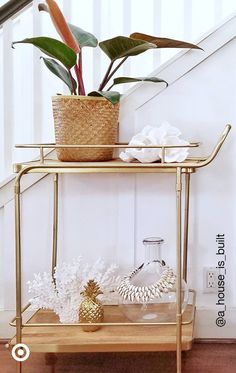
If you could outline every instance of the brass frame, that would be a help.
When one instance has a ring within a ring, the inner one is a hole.
[[[49,326],[57,327],[67,327],[76,326],[80,327],[84,326],[88,326],[95,325],[92,323],[69,323],[65,324],[59,323],[34,323],[30,322],[32,318],[39,310],[38,310],[27,320],[26,324],[22,322],[22,328],[27,327],[25,328],[32,327],[51,327]],[[137,322],[138,323],[132,322],[121,323],[115,322],[111,322],[107,323],[107,322],[96,323],[96,325],[103,326],[124,326],[122,325],[131,326],[147,326],[170,325],[177,325],[176,321],[174,322],[175,321],[171,322]],[[196,303],[196,291],[193,289],[189,289],[189,293],[193,296],[192,297],[191,303],[187,303],[192,305],[192,311],[189,320],[185,321],[182,322],[182,325],[186,325],[191,324],[194,320],[194,315],[195,311],[194,311]],[[9,325],[13,327],[16,327],[16,317],[15,317],[10,321]],[[28,303],[22,310],[22,315],[29,307],[30,309],[30,303]]]
[[[164,160],[160,163],[145,164],[135,163],[125,163],[120,161],[67,163],[45,159],[44,154],[44,149],[67,148],[101,148],[105,147],[110,148],[129,148],[134,147],[126,144],[106,145],[63,145],[47,144],[17,145],[18,148],[38,148],[40,152],[40,157],[39,161],[22,163],[14,165],[15,172],[17,172],[15,183],[15,236],[16,240],[15,244],[16,252],[16,317],[12,320],[11,325],[16,327],[16,343],[21,343],[22,339],[22,327],[58,326],[65,325],[61,324],[24,324],[22,321],[22,314],[28,307],[28,305],[22,309],[21,291],[21,276],[22,272],[21,263],[21,205],[20,201],[21,185],[21,178],[28,173],[41,173],[54,174],[54,194],[53,217],[53,236],[52,259],[52,270],[56,266],[57,256],[58,209],[58,182],[59,174],[68,173],[121,173],[125,172],[132,173],[148,173],[152,172],[156,173],[160,172],[175,173],[176,177],[176,249],[177,271],[177,282],[176,291],[177,295],[176,314],[176,339],[177,373],[181,373],[182,333],[182,328],[181,299],[181,283],[182,273],[185,280],[187,277],[187,256],[188,234],[189,206],[190,180],[190,175],[195,172],[198,168],[205,167],[215,159],[232,126],[227,125],[211,154],[207,157],[190,158],[183,162],[179,163],[166,163]],[[184,226],[184,233],[182,238],[182,176],[185,173],[185,203]],[[180,147],[177,145],[154,146],[141,146],[141,148],[161,148],[164,156],[166,149]],[[144,323],[100,323],[100,325],[141,325]],[[199,143],[193,143],[186,147],[198,147]],[[193,291],[193,303],[195,307],[195,292]],[[72,325],[93,325],[84,323]],[[19,371],[21,372],[22,367],[19,363]],[[151,325],[159,325],[159,323],[151,323]],[[184,244],[182,253],[182,239]],[[163,323],[169,325],[172,323]]]
[[[54,271],[54,270],[57,264],[57,246],[58,226],[58,183],[59,175],[56,173],[54,176],[54,194],[53,213],[53,240],[52,259],[52,267],[51,269],[53,275]]]

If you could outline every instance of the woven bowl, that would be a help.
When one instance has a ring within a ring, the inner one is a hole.
[[[52,97],[52,101],[55,131],[55,136],[56,144],[65,145],[80,145],[84,144],[95,145],[114,145],[117,139],[119,108],[119,104],[114,105],[109,101],[104,98],[97,97],[77,96],[65,96],[59,95]],[[69,149],[57,149],[57,156],[60,161],[74,162],[81,161],[106,161],[112,159],[113,149],[90,149],[86,148],[82,149],[77,148]]]

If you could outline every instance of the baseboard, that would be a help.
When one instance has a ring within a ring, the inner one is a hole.
[[[0,339],[0,345],[8,345],[9,341],[8,339]]]
[[[194,343],[201,344],[205,344],[203,343],[210,344],[236,344],[236,338],[196,338],[194,341]]]

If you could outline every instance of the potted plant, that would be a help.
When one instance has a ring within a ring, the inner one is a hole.
[[[39,10],[48,12],[56,29],[61,37],[62,41],[47,37],[35,37],[13,42],[13,46],[20,43],[31,44],[40,49],[48,57],[41,57],[48,69],[66,84],[70,92],[69,96],[59,95],[52,97],[56,143],[64,145],[73,144],[78,145],[83,144],[106,145],[115,143],[117,135],[120,93],[111,89],[117,84],[143,81],[168,84],[163,80],[156,77],[117,77],[112,80],[113,76],[129,57],[138,55],[150,49],[167,48],[190,48],[201,49],[193,44],[171,39],[161,38],[139,33],[133,33],[129,37],[119,36],[98,43],[97,37],[72,24],[67,23],[55,0],[46,0],[46,3],[39,4]],[[88,47],[96,48],[98,45],[110,60],[106,73],[97,90],[86,94],[83,76],[83,69],[82,56],[83,48]],[[89,149],[68,149],[64,148],[57,151],[59,160],[66,161],[100,161],[112,159],[112,149]]]

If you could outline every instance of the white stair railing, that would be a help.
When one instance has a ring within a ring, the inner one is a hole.
[[[0,93],[0,181],[11,173],[11,166],[13,162],[23,160],[21,152],[13,150],[13,144],[23,142],[49,142],[54,141],[51,109],[50,96],[58,92],[66,92],[58,80],[51,76],[39,59],[40,53],[29,46],[21,45],[12,50],[11,45],[12,41],[35,35],[49,35],[57,37],[47,14],[39,14],[37,8],[39,0],[34,0],[33,5],[25,9],[25,11],[4,23],[0,31],[0,78],[1,84]],[[191,41],[195,40],[236,9],[235,0],[215,0],[206,2],[205,0],[178,0],[174,1],[154,0],[119,0],[111,2],[111,0],[57,0],[68,20],[93,33],[101,40],[118,35],[127,35],[132,32],[138,31],[156,35]],[[176,51],[165,49],[160,51],[148,52],[127,62],[119,73],[125,75],[140,76],[148,74],[172,56]],[[87,50],[84,57],[85,77],[87,91],[93,90],[101,79],[107,65],[107,58],[101,55],[98,50]],[[35,153],[29,152],[26,157],[32,157]]]

